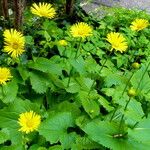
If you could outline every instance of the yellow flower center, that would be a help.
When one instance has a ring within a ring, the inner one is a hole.
[[[17,49],[19,45],[17,44],[19,43],[14,42],[12,45],[13,49]]]
[[[143,27],[143,25],[142,24],[138,24],[137,27],[137,29],[142,29]]]
[[[112,45],[114,46],[112,47],[117,49],[119,47],[119,43],[117,41],[115,44],[115,41]]]
[[[33,121],[31,120],[27,120],[26,124],[28,128],[32,128],[33,126]]]

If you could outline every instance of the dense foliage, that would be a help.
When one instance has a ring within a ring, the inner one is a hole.
[[[73,27],[70,22],[65,21],[61,21],[57,18],[51,19],[33,16],[30,11],[26,11],[24,15],[25,19],[22,34],[13,33],[19,40],[13,42],[18,42],[21,46],[18,53],[12,55],[13,48],[10,52],[10,47],[16,48],[17,45],[11,45],[9,40],[11,37],[9,32],[4,29],[0,29],[0,64],[1,68],[6,68],[11,71],[0,69],[0,150],[22,150],[26,149],[31,150],[56,150],[71,149],[73,150],[92,149],[106,150],[104,149],[123,150],[149,150],[150,144],[150,119],[149,115],[150,111],[150,84],[149,69],[150,61],[149,57],[150,41],[150,28],[147,26],[140,30],[131,31],[131,23],[138,18],[150,21],[150,16],[143,12],[131,11],[123,9],[116,9],[111,14],[106,16],[96,24],[86,16],[82,21],[85,19],[87,24],[82,25],[82,29],[76,24],[77,29],[83,32],[75,32]],[[123,36],[121,43],[126,42],[123,46],[123,51],[117,49],[119,41],[116,39],[112,42],[108,37],[108,33],[117,33]],[[78,37],[79,33],[85,36]],[[20,50],[25,46],[25,51]],[[9,45],[9,50],[5,48]],[[84,34],[87,32],[91,34]]]

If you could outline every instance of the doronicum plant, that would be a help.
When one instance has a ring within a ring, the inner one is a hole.
[[[121,10],[111,16],[107,16],[102,19],[97,27],[93,23],[81,21],[76,23],[68,22],[64,24],[59,22],[59,18],[56,19],[56,10],[52,4],[43,2],[32,4],[30,12],[26,12],[32,17],[25,16],[24,30],[21,32],[14,29],[5,29],[1,36],[3,40],[0,52],[0,124],[0,149],[17,149],[22,150],[27,149],[31,150],[46,149],[56,149],[60,150],[67,149],[77,150],[88,149],[94,149],[103,150],[107,149],[120,150],[149,150],[150,142],[150,126],[149,128],[150,119],[149,115],[150,111],[150,79],[149,75],[150,67],[149,51],[150,45],[149,40],[149,36],[150,31],[149,26],[150,17],[145,13],[140,13],[132,10],[128,11]]]

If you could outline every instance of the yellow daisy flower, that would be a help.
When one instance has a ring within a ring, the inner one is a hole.
[[[12,77],[9,69],[7,68],[6,68],[2,67],[4,68],[0,67],[0,85],[4,84],[5,85],[7,81],[9,81]]]
[[[63,46],[67,46],[68,44],[66,40],[61,40],[57,43],[59,43],[59,45]]]
[[[139,31],[147,27],[149,24],[148,20],[144,19],[135,19],[131,24],[130,29],[131,27],[131,30],[135,31]]]
[[[25,39],[22,33],[15,30],[16,29],[11,29],[9,30],[5,30],[3,34],[4,38],[4,52],[6,52],[11,55],[11,57],[15,58],[19,56],[25,51],[24,49],[25,43]]]
[[[92,27],[88,25],[89,24],[82,22],[78,22],[80,23],[77,23],[73,25],[72,26],[70,29],[70,31],[73,37],[79,37],[84,38],[92,35]]]
[[[55,17],[56,13],[55,9],[53,8],[51,4],[47,3],[43,3],[45,2],[41,3],[41,1],[38,5],[35,3],[34,2],[31,8],[31,12],[36,15],[40,17],[44,17],[49,18],[51,19]]]
[[[30,112],[21,113],[19,118],[18,121],[18,122],[21,127],[19,130],[19,131],[24,132],[27,134],[35,130],[37,130],[41,122],[41,116],[32,111],[28,111]]]
[[[114,48],[116,51],[120,51],[121,53],[125,51],[126,51],[127,47],[128,48],[126,40],[123,36],[122,34],[114,32],[110,32],[112,33],[107,34],[107,39],[106,39],[111,45],[113,50]]]

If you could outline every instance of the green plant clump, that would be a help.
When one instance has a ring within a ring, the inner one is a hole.
[[[150,16],[143,12],[122,9],[118,9],[106,16],[96,24],[86,18],[86,23],[83,21],[73,25],[69,22],[65,21],[60,21],[54,11],[52,16],[43,12],[41,16],[35,12],[26,11],[24,15],[24,23],[22,32],[11,29],[4,29],[0,30],[0,91],[0,150],[62,150],[66,149],[77,150],[89,149],[106,150],[110,149],[117,150],[149,150],[150,144],[150,67],[150,28],[149,26]]]

